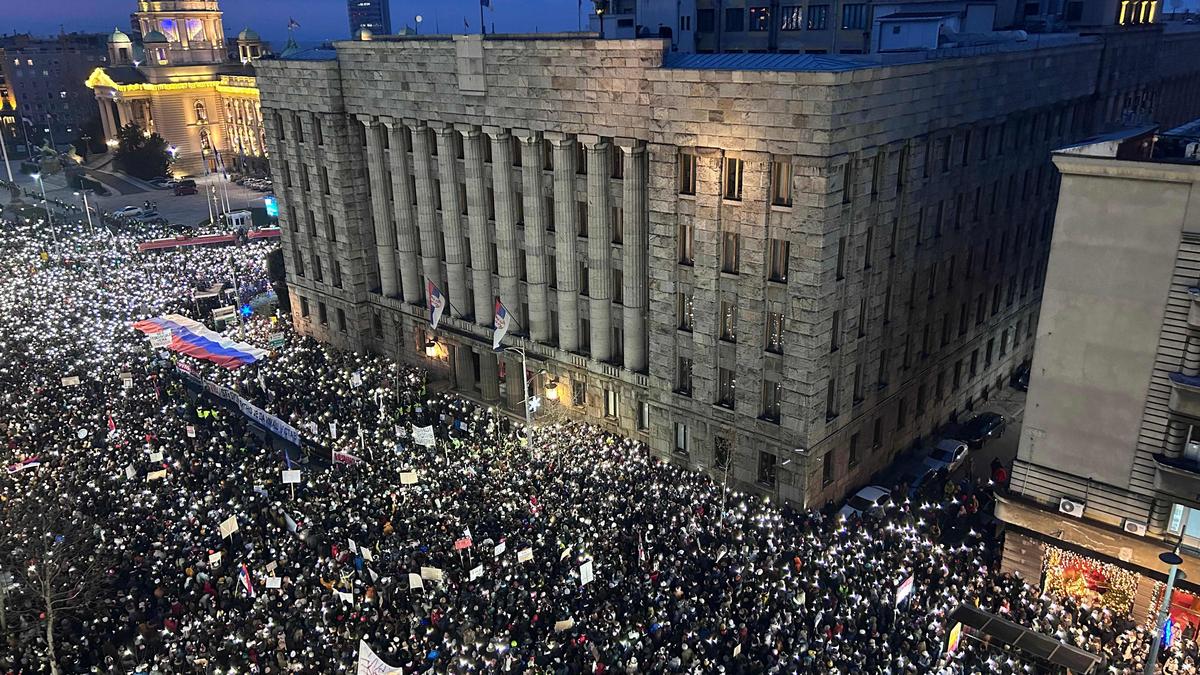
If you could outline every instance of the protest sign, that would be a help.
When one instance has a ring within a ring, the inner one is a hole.
[[[426,447],[434,447],[436,442],[433,427],[431,426],[418,427],[414,425],[412,428],[412,434],[414,442]]]
[[[296,484],[301,482],[301,470],[282,470],[282,482],[285,484]]]
[[[593,561],[589,560],[581,565],[579,569],[581,584],[581,586],[586,585],[594,580],[593,565]]]
[[[281,583],[282,579],[279,577],[272,577],[274,576],[266,578],[266,588],[281,588]]]
[[[228,537],[238,530],[238,524],[236,516],[231,516],[219,525],[221,537]]]
[[[518,552],[517,557],[517,562],[525,562],[529,561],[533,559],[533,552],[531,548],[527,548]]]

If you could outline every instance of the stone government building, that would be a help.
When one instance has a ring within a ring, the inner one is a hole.
[[[527,348],[537,392],[555,377],[557,400],[547,407],[647,441],[658,456],[765,495],[816,507],[866,482],[899,452],[988,398],[1032,352],[1057,191],[1050,151],[1133,117],[1172,125],[1200,114],[1200,33],[1148,24],[1055,35],[978,49],[881,57],[771,54],[665,54],[663,39],[598,40],[584,34],[396,37],[350,42],[257,64],[271,166],[280,203],[294,319],[299,331],[340,346],[386,353],[439,370],[460,392],[520,413],[522,396],[520,356],[491,350],[494,298],[499,297],[515,318],[512,342]],[[436,334],[428,330],[425,279],[438,285],[451,303]]]

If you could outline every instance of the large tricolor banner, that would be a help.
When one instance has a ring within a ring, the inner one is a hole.
[[[248,344],[228,339],[187,317],[175,314],[140,321],[133,324],[134,328],[148,335],[170,330],[172,339],[166,348],[176,352],[211,361],[227,368],[234,369],[246,364],[255,362],[267,356],[268,351]]]

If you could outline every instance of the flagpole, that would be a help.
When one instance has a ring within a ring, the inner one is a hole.
[[[481,35],[486,35],[486,29],[484,23],[484,19],[483,8],[486,0],[480,0],[479,8]]]

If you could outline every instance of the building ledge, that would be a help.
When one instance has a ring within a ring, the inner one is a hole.
[[[1194,507],[1200,507],[1196,500],[1190,499],[1186,496],[1195,495],[1200,496],[1200,464],[1192,460],[1181,457],[1177,458],[1169,457],[1163,454],[1155,454],[1154,459],[1156,467],[1154,482],[1156,490],[1172,495],[1174,499]]]
[[[1187,323],[1189,328],[1200,330],[1200,288],[1196,287],[1192,287],[1187,290],[1190,299]]]

